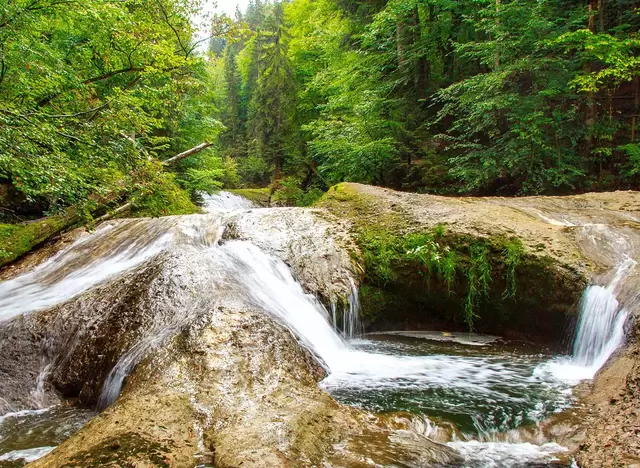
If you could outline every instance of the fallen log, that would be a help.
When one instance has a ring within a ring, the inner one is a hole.
[[[54,215],[24,224],[10,225],[0,231],[0,268],[16,260],[34,248],[45,242],[57,234],[71,227],[86,221],[83,210],[73,206],[68,208],[62,213]],[[161,162],[165,166],[172,165],[211,146],[210,142],[204,142]],[[108,196],[90,196],[95,205],[94,212],[109,205],[122,196],[122,191],[118,191]],[[95,219],[95,222],[104,221],[124,212],[132,206],[130,201]]]
[[[212,144],[208,142],[204,142],[192,148],[178,154],[168,159],[163,161],[162,164],[166,166],[174,164],[201,151],[211,146]]]

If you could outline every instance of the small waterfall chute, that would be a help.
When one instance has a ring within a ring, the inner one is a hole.
[[[576,365],[592,370],[594,374],[608,359],[611,355],[624,341],[624,326],[628,317],[628,313],[619,303],[616,297],[617,290],[622,281],[627,277],[636,264],[632,258],[625,258],[616,268],[612,279],[607,286],[595,285],[588,286],[583,295],[580,306],[580,315],[574,344],[572,362]]]
[[[550,372],[558,379],[570,382],[576,382],[586,379],[592,379],[600,368],[605,364],[613,353],[623,344],[625,337],[625,325],[629,316],[628,312],[619,302],[616,295],[620,286],[635,267],[637,262],[627,256],[618,264],[608,285],[589,285],[584,291],[579,308],[579,315],[573,347],[572,356],[547,363],[541,366],[540,372]]]
[[[257,208],[256,204],[246,198],[239,196],[227,191],[220,191],[214,194],[202,194],[204,210],[208,212],[226,211],[243,210]]]

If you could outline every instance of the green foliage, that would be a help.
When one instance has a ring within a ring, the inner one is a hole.
[[[503,297],[515,298],[516,294],[516,268],[521,263],[524,253],[524,249],[521,241],[517,238],[513,238],[507,242],[503,250],[503,256],[505,260],[505,264],[507,267],[506,277],[507,281],[507,286],[503,294]]]
[[[37,221],[24,224],[0,224],[0,267],[8,263],[15,260],[63,229],[69,226],[76,218],[72,216],[66,217],[62,215],[51,216]]]
[[[550,42],[550,44],[559,46],[572,55],[574,60],[583,64],[596,63],[600,65],[597,70],[588,70],[575,76],[570,83],[572,87],[581,92],[598,92],[604,89],[614,89],[624,83],[631,81],[640,74],[640,58],[637,53],[640,46],[640,37],[636,35],[630,37],[624,36],[618,37],[608,33],[596,34],[588,29],[580,29],[580,30],[564,34]]]
[[[263,158],[255,154],[251,154],[245,157],[244,157],[238,161],[238,172],[242,181],[250,185],[266,185],[269,179],[269,175],[272,169],[268,162]]]
[[[106,2],[99,0],[18,0],[0,5],[0,183],[10,184],[33,205],[44,208],[45,214],[63,210],[74,204],[75,212],[88,208],[90,199],[106,195],[130,197],[141,213],[152,214],[194,212],[187,196],[157,162],[201,143],[215,141],[223,126],[216,117],[214,82],[209,79],[213,72],[203,57],[197,54],[191,17],[198,11],[198,1],[176,0]],[[183,161],[178,169],[178,179],[189,190],[212,191],[223,185],[237,183],[234,163],[209,151]],[[222,36],[225,26],[214,25]]]
[[[481,297],[487,298],[489,294],[489,285],[491,281],[491,268],[487,256],[487,247],[479,243],[471,245],[469,264],[466,270],[468,289],[464,304],[464,318],[470,330],[472,330],[474,320],[478,317],[477,310],[479,306]]]
[[[315,170],[302,189],[324,188],[341,181],[356,181],[419,191],[516,195],[627,187],[635,189],[640,181],[632,156],[638,118],[633,118],[637,88],[640,19],[628,0],[601,1],[602,12],[588,12],[586,1],[534,0],[395,0],[365,3],[348,0],[295,0],[284,5],[284,21],[273,21],[280,7],[257,2],[251,6],[251,38],[238,41],[225,49],[225,76],[234,89],[221,92],[224,115],[238,115],[244,139],[230,151],[239,159],[254,157],[245,166],[261,170],[240,171],[243,183],[260,184],[284,175],[301,179],[309,166]],[[283,42],[274,41],[280,30]],[[233,51],[238,50],[236,64]]]
[[[323,191],[317,188],[312,188],[305,190],[300,187],[300,181],[295,177],[288,176],[281,179],[278,184],[278,188],[273,192],[273,201],[289,206],[310,206],[320,199],[324,193]]]
[[[524,254],[523,246],[518,239],[505,240],[499,239],[466,239],[449,236],[443,225],[439,225],[429,232],[415,233],[399,236],[386,231],[364,231],[360,237],[359,241],[365,264],[365,279],[367,284],[384,289],[397,282],[405,283],[412,274],[419,274],[425,277],[425,293],[444,288],[449,295],[464,294],[460,312],[463,320],[471,331],[485,300],[489,300],[492,292],[493,275],[503,276],[507,286],[502,295],[503,300],[515,298],[517,266],[521,264]]]
[[[189,214],[196,213],[198,210],[192,202],[186,192],[176,185],[174,175],[167,173],[159,173],[157,179],[151,184],[147,184],[141,185],[139,189],[132,198],[132,203],[133,207],[132,211],[135,216],[148,217],[157,217],[161,216]]]
[[[199,55],[191,19],[198,11],[199,0],[120,0],[16,0],[0,5],[0,184],[10,184],[29,202],[50,213],[87,203],[91,196],[112,193],[138,198],[168,190],[160,161],[205,141],[212,143],[209,150],[182,161],[175,169],[176,181],[189,192],[212,192],[224,186],[271,186],[276,201],[304,205],[311,203],[328,187],[340,181],[354,181],[428,192],[520,195],[639,187],[637,98],[640,91],[640,18],[629,0],[598,2],[602,11],[589,11],[584,0],[398,0],[362,2],[351,0],[294,0],[286,3],[253,1],[243,15],[213,17],[209,56]]]
[[[239,177],[235,160],[229,157],[222,158],[211,151],[204,151],[204,152],[186,159],[181,165],[178,181],[189,193],[202,192],[211,194],[216,192],[222,188],[234,188],[239,182]]]

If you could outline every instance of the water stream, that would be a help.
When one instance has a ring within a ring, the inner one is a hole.
[[[622,257],[607,285],[590,285],[585,292],[572,356],[558,357],[543,349],[511,343],[488,342],[481,346],[394,335],[361,336],[357,289],[354,282],[347,305],[338,312],[337,303],[328,310],[313,296],[306,294],[285,263],[246,241],[232,240],[218,245],[222,229],[208,229],[214,236],[204,235],[198,223],[221,223],[220,215],[216,218],[192,217],[180,223],[181,232],[199,246],[211,267],[220,272],[211,288],[230,288],[251,305],[268,313],[290,329],[326,368],[328,375],[319,385],[342,402],[376,412],[408,411],[424,424],[420,431],[428,438],[437,427],[448,430],[447,443],[465,457],[465,466],[527,466],[548,461],[565,449],[553,443],[534,444],[518,439],[513,432],[524,425],[535,425],[550,415],[571,406],[571,389],[580,379],[591,378],[624,339],[624,326],[628,314],[616,299],[617,287],[636,265],[630,257]],[[175,219],[139,226],[139,237],[130,229],[120,229],[120,224],[107,225],[92,235],[83,237],[32,272],[0,284],[0,322],[16,316],[63,302],[114,276],[135,267],[159,252],[170,243],[175,234],[168,234],[168,228],[175,225]],[[65,439],[92,415],[91,411],[55,408],[0,417],[0,460],[34,459]],[[117,398],[124,379],[144,356],[176,333],[182,323],[202,309],[194,308],[172,322],[149,332],[120,359],[105,382],[99,406],[106,407]],[[249,201],[222,192],[219,196],[205,196],[205,205],[210,212],[219,213],[253,208]],[[40,393],[50,367],[45,366],[30,392]],[[103,256],[86,258],[85,253],[98,248],[105,252]]]

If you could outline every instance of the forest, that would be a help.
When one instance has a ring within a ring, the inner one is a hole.
[[[268,188],[273,202],[307,206],[338,181],[353,181],[418,192],[451,195],[500,195],[559,194],[638,188],[640,181],[640,147],[637,141],[640,108],[640,3],[630,0],[296,0],[274,3],[252,0],[245,11],[211,17],[206,38],[198,38],[193,21],[202,5],[193,0],[5,0],[0,10],[0,219],[12,222],[73,209],[87,218],[125,204],[141,216],[194,212],[198,194],[226,188]],[[202,150],[171,165],[168,158],[199,145]]]

